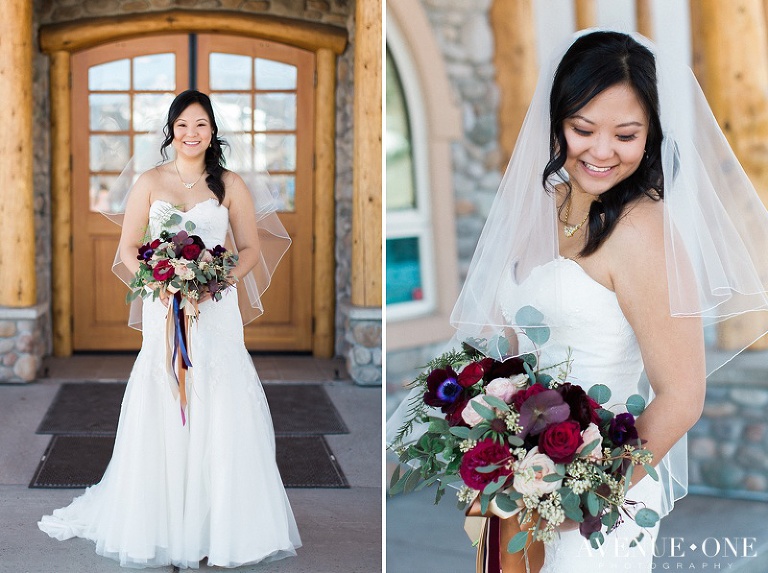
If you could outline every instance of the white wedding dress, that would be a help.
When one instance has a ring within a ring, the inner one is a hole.
[[[643,362],[634,332],[622,312],[614,293],[590,277],[576,261],[560,258],[535,269],[520,286],[512,286],[510,300],[521,301],[536,308],[545,315],[544,324],[553,324],[549,342],[541,351],[539,365],[544,367],[562,362],[571,352],[572,368],[567,380],[588,389],[595,384],[604,384],[611,389],[611,399],[604,406],[615,412],[627,410],[610,405],[624,404],[630,395],[639,394],[648,400],[648,392],[640,384]],[[585,573],[622,571],[651,572],[654,541],[658,532],[658,524],[648,531],[641,528],[626,518],[618,529],[605,536],[605,543],[597,551],[591,548],[588,541],[576,530],[561,533],[558,539],[546,545],[545,563],[540,573]],[[628,491],[627,499],[639,502],[658,512],[661,506],[662,490],[660,483],[647,476]],[[630,543],[643,531],[644,537],[637,547],[630,547]],[[514,318],[517,308],[503,308],[505,316]],[[521,341],[522,351],[532,351],[529,340]],[[564,286],[567,292],[558,296],[554,285]]]
[[[190,330],[191,368],[187,377],[188,421],[182,426],[179,400],[173,396],[165,368],[166,308],[160,300],[143,304],[143,343],[129,379],[122,405],[113,456],[101,482],[91,487],[70,505],[42,518],[39,528],[59,541],[78,536],[95,541],[98,554],[118,560],[122,566],[138,568],[175,565],[181,568],[196,568],[205,556],[209,565],[232,567],[293,556],[302,542],[276,465],[274,432],[267,402],[259,379],[243,341],[243,329],[235,290],[229,289],[220,300],[201,303],[199,318]],[[155,201],[150,208],[150,234],[157,238],[161,229],[161,218],[171,210],[181,216],[182,222],[167,230],[180,231],[187,220],[195,222],[194,232],[210,247],[223,243],[228,227],[228,210],[212,198],[183,213],[164,201]]]

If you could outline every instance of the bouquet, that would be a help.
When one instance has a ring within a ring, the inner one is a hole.
[[[432,360],[411,386],[423,389],[412,401],[408,416],[391,447],[397,452],[400,462],[390,482],[390,495],[410,491],[437,484],[436,503],[442,498],[447,484],[463,484],[458,493],[460,510],[479,500],[481,513],[506,518],[519,514],[520,523],[530,523],[510,540],[506,550],[512,554],[525,549],[530,541],[550,541],[558,533],[556,528],[568,518],[579,523],[580,533],[597,549],[604,541],[603,531],[610,533],[627,517],[646,529],[659,520],[657,513],[625,498],[635,466],[641,465],[654,480],[659,478],[651,465],[652,453],[645,449],[635,427],[635,417],[646,407],[643,397],[633,394],[626,403],[626,412],[616,414],[605,407],[612,394],[606,385],[593,385],[588,391],[567,381],[571,366],[570,355],[563,363],[541,368],[534,353],[498,362],[465,343],[460,350],[451,351]],[[428,422],[428,429],[404,445],[403,438],[412,431],[415,422]],[[548,329],[538,329],[535,343],[547,342]],[[636,545],[642,538],[642,532],[630,545]],[[442,416],[433,415],[438,407]]]
[[[129,286],[133,289],[127,296],[128,303],[139,296],[157,298],[163,288],[172,295],[179,295],[181,309],[191,302],[195,310],[190,315],[197,316],[197,301],[208,292],[214,300],[221,300],[223,290],[234,284],[229,274],[237,263],[237,256],[219,245],[209,250],[198,235],[189,234],[196,228],[193,222],[187,222],[186,229],[173,233],[166,230],[162,230],[159,237],[139,247],[137,258],[140,262],[140,266]]]

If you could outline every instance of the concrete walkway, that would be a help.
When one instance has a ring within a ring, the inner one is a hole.
[[[318,361],[307,357],[254,356],[254,362],[265,385],[283,381],[322,382],[351,433],[343,435],[330,435],[326,438],[350,484],[350,489],[287,489],[303,541],[297,557],[261,566],[247,566],[231,570],[243,573],[373,573],[381,571],[381,458],[380,453],[381,388],[358,387],[347,379],[341,361]],[[28,484],[51,437],[34,433],[62,381],[71,380],[126,380],[133,361],[133,356],[105,356],[101,355],[47,360],[48,378],[26,385],[0,384],[0,573],[103,573],[126,571],[114,562],[96,555],[91,541],[76,539],[60,542],[51,539],[37,528],[36,523],[42,515],[68,503],[83,490],[29,489]],[[222,570],[202,565],[200,571]],[[170,573],[173,567],[156,569]]]

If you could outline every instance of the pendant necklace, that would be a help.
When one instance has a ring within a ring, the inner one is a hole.
[[[199,182],[202,177],[206,172],[205,170],[202,172],[195,182],[191,183],[186,183],[182,178],[179,171],[176,160],[175,162],[174,160],[174,165],[178,176],[180,180],[186,189],[191,189]]]
[[[582,226],[586,222],[589,217],[589,210],[587,214],[581,222],[575,225],[569,225],[568,222],[571,207],[572,203],[572,197],[569,197],[568,203],[566,207],[565,216],[564,226],[563,230],[566,237],[572,237]]]

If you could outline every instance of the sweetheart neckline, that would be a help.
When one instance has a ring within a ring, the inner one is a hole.
[[[602,289],[614,296],[616,296],[615,292],[593,278],[578,262],[573,259],[566,257],[560,256],[554,261],[569,261],[575,265],[580,270],[583,275],[593,283]]]
[[[152,202],[150,206],[150,211],[156,203],[163,203],[170,206],[172,210],[176,211],[181,214],[188,214],[196,208],[201,205],[207,203],[211,201],[218,201],[216,198],[212,197],[196,203],[186,211],[180,209],[168,201],[160,199],[156,199]],[[225,205],[217,203],[217,207],[223,207],[228,210],[228,209]]]

